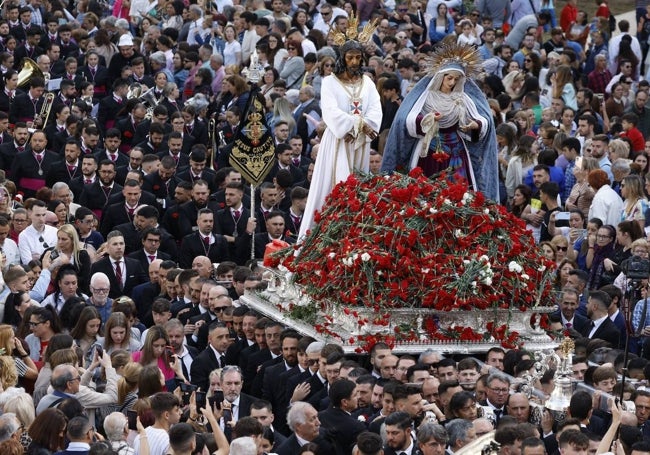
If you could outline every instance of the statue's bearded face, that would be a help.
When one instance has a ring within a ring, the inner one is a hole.
[[[354,76],[360,76],[362,73],[362,63],[363,59],[362,52],[356,49],[352,49],[346,53],[344,57],[345,65],[345,69],[349,75]]]

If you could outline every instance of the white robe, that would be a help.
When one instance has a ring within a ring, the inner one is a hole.
[[[326,198],[337,183],[346,180],[354,170],[369,172],[370,139],[361,133],[362,145],[355,150],[355,143],[348,143],[344,141],[345,135],[353,130],[358,120],[358,115],[351,114],[350,96],[335,76],[331,75],[322,79],[321,96],[321,107],[323,120],[327,127],[323,135],[317,157],[307,202],[298,238],[302,239],[313,225],[315,211],[321,209]],[[375,131],[379,131],[382,118],[382,109],[379,95],[374,84],[370,78],[363,76],[363,84],[360,95],[362,101],[361,116]]]

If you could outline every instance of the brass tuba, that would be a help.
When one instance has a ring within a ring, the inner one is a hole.
[[[22,62],[22,68],[18,75],[18,88],[24,89],[29,87],[29,83],[33,77],[38,77],[45,78],[45,76],[35,61],[27,57],[25,57]]]

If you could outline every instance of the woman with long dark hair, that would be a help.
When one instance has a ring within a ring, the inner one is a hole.
[[[9,294],[6,298],[2,323],[9,324],[14,327],[18,327],[22,321],[26,310],[32,305],[32,301],[28,292],[18,291],[20,292]]]

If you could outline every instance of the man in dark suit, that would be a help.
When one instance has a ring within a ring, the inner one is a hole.
[[[174,131],[169,134],[167,141],[167,146],[168,150],[158,152],[157,154],[161,159],[166,156],[171,157],[174,161],[176,165],[177,170],[185,168],[189,165],[189,159],[187,155],[182,153],[183,139],[181,133]]]
[[[243,192],[243,184],[236,182],[231,182],[226,185],[225,192],[225,208],[218,211],[215,215],[215,220],[214,231],[219,234],[223,235],[229,245],[230,258],[235,258],[237,253],[235,244],[237,237],[245,233],[247,225],[247,221],[250,217],[250,211],[242,204]]]
[[[166,209],[171,205],[174,198],[174,194],[177,183],[177,180],[174,176],[176,169],[176,163],[173,158],[166,156],[160,160],[160,165],[157,172],[150,173],[144,177],[143,184],[143,190],[147,191],[153,194],[161,208]]]
[[[153,115],[151,119],[146,119],[139,123],[135,131],[132,143],[135,144],[139,144],[144,141],[146,141],[150,132],[150,128],[153,123],[156,123],[162,126],[165,136],[173,131],[172,126],[167,123],[168,113],[166,107],[159,104],[153,109]]]
[[[281,335],[284,328],[279,322],[273,321],[267,323],[264,330],[267,347],[251,355],[248,359],[246,369],[243,373],[248,386],[250,387],[250,393],[256,396],[261,396],[261,382],[257,383],[254,380],[259,376],[260,368],[265,362],[280,358],[282,352],[281,347]]]
[[[307,154],[310,149],[309,144],[309,140],[314,136],[315,128],[306,117],[308,115],[319,121],[322,115],[318,100],[315,99],[315,92],[313,87],[309,86],[305,86],[300,89],[299,94],[300,105],[295,109],[294,118],[296,122],[297,132],[297,136],[301,138],[301,154]]]
[[[128,257],[137,260],[145,271],[146,271],[151,263],[156,260],[162,260],[164,261],[172,259],[170,255],[164,252],[159,250],[161,235],[160,229],[154,228],[147,228],[141,232],[141,240],[143,248],[129,254]]]
[[[266,228],[266,232],[254,234],[254,250],[255,258],[263,258],[265,253],[266,245],[274,240],[281,240],[291,244],[295,243],[295,239],[285,235],[285,224],[283,212],[274,210],[267,215],[265,224]],[[237,237],[236,242],[236,248],[239,255],[238,259],[238,263],[243,264],[250,258],[250,248],[252,232],[255,231],[256,221],[250,217],[245,232]]]
[[[197,221],[197,231],[187,235],[182,239],[181,248],[182,253],[179,258],[179,265],[183,268],[190,268],[194,257],[199,256],[205,256],[209,258],[212,263],[218,263],[229,259],[229,255],[227,243],[223,236],[218,234],[213,234],[214,216],[212,211],[208,208],[203,208],[199,210]]]
[[[192,383],[196,385],[203,391],[207,391],[209,387],[209,375],[214,369],[226,367],[225,352],[230,342],[230,333],[228,328],[222,322],[218,322],[210,326],[208,338],[209,344],[193,361],[191,369]]]
[[[187,105],[182,109],[182,115],[185,121],[185,133],[195,137],[195,143],[203,144],[207,145],[209,141],[207,125],[195,117],[196,113],[194,107]]]
[[[43,78],[39,77],[33,77],[30,81],[30,87],[28,91],[24,93],[20,93],[15,95],[13,103],[11,104],[10,119],[10,123],[23,122],[33,122],[35,116],[41,112],[44,101],[43,93],[45,89],[45,82]]]
[[[176,175],[179,180],[189,182],[193,185],[198,180],[202,180],[208,183],[210,193],[216,192],[218,188],[216,181],[216,172],[206,167],[206,160],[207,160],[205,151],[201,149],[196,149],[191,152],[189,156],[189,167],[179,171]]]
[[[120,152],[127,152],[137,142],[134,142],[134,137],[139,124],[144,121],[147,111],[147,109],[143,103],[138,103],[133,108],[130,115],[125,118],[121,119],[116,122],[115,127],[121,131],[121,137]]]
[[[26,31],[26,43],[15,48],[14,55],[15,64],[21,62],[26,58],[36,61],[39,56],[44,54],[44,50],[38,46],[41,36],[43,33],[39,26],[30,26]]]
[[[64,153],[64,159],[56,162],[52,165],[46,177],[46,182],[49,187],[52,187],[55,183],[60,182],[70,183],[73,179],[82,175],[82,163],[80,158],[79,158],[81,151],[79,144],[74,138],[70,138],[65,144]]]
[[[277,161],[270,171],[265,179],[268,182],[272,182],[279,170],[283,169],[289,171],[294,183],[303,180],[305,176],[301,169],[293,165],[292,157],[292,149],[290,145],[285,143],[276,145],[275,152]]]
[[[66,429],[66,434],[68,442],[68,447],[64,450],[57,452],[60,455],[88,455],[89,451],[89,444],[92,444],[94,438],[93,425],[86,416],[78,416],[70,419],[67,424]],[[88,446],[88,450],[84,448]]]
[[[298,365],[298,345],[301,337],[294,329],[285,329],[281,334],[281,348],[282,356],[262,364],[254,381],[254,385],[253,392],[257,392],[261,393],[262,398],[270,402],[276,415],[281,416],[285,416],[288,403],[286,396],[286,382],[280,382],[279,379],[282,374],[294,368]],[[258,382],[261,386],[259,392],[255,386]],[[283,428],[285,420],[281,418]]]
[[[129,89],[129,85],[127,80],[121,78],[114,81],[112,95],[104,97],[99,103],[98,116],[98,125],[102,131],[102,133],[106,133],[107,130],[113,128],[118,118],[118,114],[125,111],[124,107],[125,99]]]
[[[84,185],[84,188],[79,199],[79,204],[92,210],[97,217],[101,219],[104,210],[111,195],[122,191],[123,187],[114,181],[115,175],[115,163],[109,160],[105,160],[100,163],[98,173],[100,178],[90,185]]]
[[[616,348],[620,345],[621,334],[619,330],[609,317],[608,313],[608,309],[611,303],[611,298],[606,292],[597,290],[598,291],[590,291],[587,306],[587,312],[591,322],[581,332],[584,337],[591,339],[600,339],[609,343],[611,347]]]
[[[194,360],[199,356],[199,351],[191,346],[187,346],[184,342],[184,325],[177,319],[170,319],[165,325],[170,341],[170,345],[174,350],[175,355],[177,355],[181,362],[181,366],[184,374],[188,380],[193,381],[193,377],[191,375],[191,367]]]
[[[561,300],[559,304],[559,309],[555,314],[559,313],[562,324],[566,329],[573,329],[581,333],[588,324],[589,322],[586,318],[577,313],[577,311],[579,304],[579,293],[575,288],[569,287],[565,287],[563,290]]]
[[[142,191],[136,180],[127,180],[121,191],[124,199],[123,201],[113,203],[107,206],[103,213],[100,227],[100,231],[104,237],[117,226],[126,223],[134,221],[136,211],[140,206],[140,202]],[[110,198],[113,200],[115,195]]]
[[[15,156],[19,153],[31,150],[29,143],[28,145],[29,135],[27,124],[23,122],[19,122],[15,124],[13,141],[4,142],[0,147],[0,163],[2,168],[7,173],[7,177],[12,177],[10,172]]]
[[[325,428],[336,442],[336,453],[339,455],[351,455],[357,436],[361,433],[366,430],[365,425],[350,415],[357,407],[356,383],[347,379],[338,379],[331,384],[329,390],[328,395],[330,399],[330,406],[327,410],[320,412],[318,416],[322,426]],[[409,416],[407,428],[410,430],[411,420]],[[407,443],[403,448],[410,447]]]
[[[112,161],[115,165],[116,168],[128,165],[129,163],[129,158],[126,154],[119,152],[121,137],[121,132],[116,128],[109,128],[105,133],[104,144],[104,148],[99,150],[95,154],[99,163],[105,160]]]
[[[288,412],[287,419],[290,428],[293,432],[286,440],[275,452],[279,455],[294,455],[298,453],[302,444],[298,438],[302,441],[313,442],[317,444],[322,453],[335,454],[335,450],[326,438],[326,431],[321,427],[318,414],[315,408],[308,403],[299,401],[294,404]]]
[[[486,400],[481,401],[478,403],[482,406],[490,407],[495,416],[497,426],[502,416],[507,415],[506,401],[507,402],[509,395],[510,380],[507,376],[501,373],[492,373],[487,379]]]
[[[17,154],[14,159],[11,170],[11,179],[17,184],[18,190],[23,192],[25,198],[33,197],[37,190],[45,186],[45,174],[55,162],[59,160],[59,156],[53,152],[46,150],[47,140],[45,134],[42,130],[38,130],[33,133],[30,141],[31,151],[25,151]]]
[[[109,297],[113,299],[123,295],[130,295],[134,287],[147,281],[147,275],[137,260],[124,257],[124,250],[125,246],[123,234],[118,231],[112,231],[107,238],[107,248],[108,256],[92,264],[91,269],[91,275],[97,272],[102,272],[108,276],[111,283]]]
[[[243,350],[254,347],[258,349],[255,336],[255,325],[258,319],[257,313],[248,310],[243,317],[242,330],[245,335],[230,345],[227,351],[226,356],[227,364],[240,365],[240,354]],[[237,307],[234,311],[238,311]]]
[[[269,429],[273,435],[273,447],[271,452],[276,452],[277,448],[281,446],[287,438],[284,434],[279,431],[276,424],[277,421],[271,405],[268,401],[261,399],[263,400],[257,400],[252,403],[250,410],[250,416],[256,419],[265,429]],[[291,434],[288,430],[286,434]],[[286,422],[286,415],[284,419]]]

